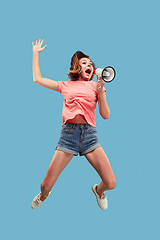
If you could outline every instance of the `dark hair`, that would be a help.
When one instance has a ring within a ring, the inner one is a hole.
[[[82,58],[89,58],[91,60],[88,55],[87,55],[80,51],[78,51],[72,56],[71,61],[71,65],[70,70],[68,76],[72,81],[75,81],[79,79],[79,77],[81,70],[81,66],[79,64],[79,60]],[[93,69],[95,69],[95,64],[92,62]],[[92,80],[94,76],[94,73],[93,73],[90,80]]]

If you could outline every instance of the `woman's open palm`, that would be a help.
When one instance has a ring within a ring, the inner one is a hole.
[[[36,39],[36,44],[34,45],[33,41],[32,43],[33,49],[33,53],[37,53],[43,51],[46,47],[48,45],[46,45],[43,47],[41,47],[42,44],[44,40],[40,41],[41,40],[40,38],[38,44]]]

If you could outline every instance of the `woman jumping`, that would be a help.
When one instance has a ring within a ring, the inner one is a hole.
[[[33,51],[33,81],[42,86],[59,92],[65,97],[62,114],[62,128],[60,138],[56,147],[55,152],[44,179],[41,184],[41,192],[33,199],[31,207],[34,209],[38,208],[51,193],[53,187],[61,173],[73,157],[78,155],[83,156],[83,154],[97,172],[102,180],[100,184],[95,184],[92,186],[92,190],[96,197],[99,207],[104,210],[108,208],[108,203],[107,198],[104,192],[116,188],[116,180],[109,161],[97,138],[97,132],[95,122],[95,113],[97,101],[99,106],[99,112],[103,119],[109,119],[110,111],[106,99],[106,90],[104,87],[104,81],[100,78],[97,77],[97,82],[92,81],[94,74],[95,65],[94,64],[89,57],[80,51],[78,51],[72,56],[70,70],[68,76],[71,79],[67,81],[56,81],[45,78],[42,78],[39,66],[39,53],[45,49],[47,45],[41,47],[44,40],[39,39],[38,43],[34,44],[32,41]]]

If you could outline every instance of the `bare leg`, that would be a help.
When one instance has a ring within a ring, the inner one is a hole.
[[[44,179],[42,183],[41,184],[41,193],[40,200],[43,201],[47,198],[48,195],[55,183],[59,176],[63,170],[67,165],[69,163],[73,156],[73,154],[64,152],[62,151],[56,150],[51,162],[48,169]]]
[[[103,147],[99,147],[94,150],[84,155],[97,172],[101,178],[102,180],[102,182],[98,185],[97,190],[98,195],[101,196],[104,194],[104,191],[114,189],[116,186],[116,182],[115,177],[113,172],[109,161],[105,153],[102,148]]]

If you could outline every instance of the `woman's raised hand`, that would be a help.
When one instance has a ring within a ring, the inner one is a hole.
[[[102,90],[105,85],[105,84],[102,78],[98,76],[97,77],[97,88],[98,92],[102,92],[104,90]]]
[[[34,55],[35,54],[40,52],[44,50],[45,49],[47,45],[46,45],[43,47],[41,47],[42,44],[44,40],[40,41],[41,40],[40,38],[38,44],[36,39],[36,44],[34,45],[33,41],[32,43],[33,49],[32,47],[33,50]]]

